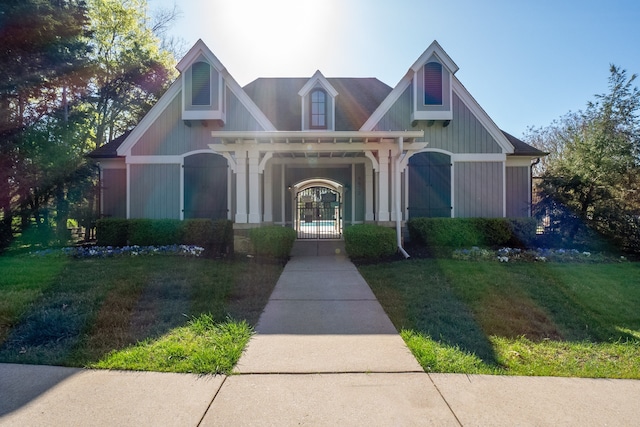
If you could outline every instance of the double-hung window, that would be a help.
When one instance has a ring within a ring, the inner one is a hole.
[[[312,91],[310,95],[310,127],[316,129],[327,129],[327,103],[326,94],[322,89],[317,89]]]

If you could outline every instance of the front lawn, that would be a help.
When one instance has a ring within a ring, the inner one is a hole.
[[[492,261],[468,261],[449,259],[419,259],[382,264],[359,266],[360,270],[413,353],[427,372],[444,372],[621,378],[640,378],[640,264],[627,262],[590,264],[537,262],[503,263]]]
[[[62,256],[20,256],[0,256],[0,352],[0,363],[25,363],[181,372],[228,373],[237,361],[282,270],[282,265],[245,261],[224,261],[167,255],[145,256],[127,256],[93,259],[75,259]]]

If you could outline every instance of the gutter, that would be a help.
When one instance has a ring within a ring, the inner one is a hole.
[[[400,167],[403,156],[403,137],[398,137],[398,154],[396,158],[394,191],[395,195],[396,225],[396,229],[397,245],[398,249],[407,260],[410,256],[402,246],[402,236],[401,223],[402,219],[401,206],[401,172]]]

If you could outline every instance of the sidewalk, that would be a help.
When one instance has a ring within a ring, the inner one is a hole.
[[[340,242],[298,242],[256,327],[257,332],[236,367],[236,374],[228,377],[136,372],[96,371],[56,367],[0,364],[0,426],[129,425],[195,426],[288,425],[330,426],[339,425],[385,426],[390,425],[480,425],[487,426],[536,425],[573,426],[604,425],[631,426],[640,424],[640,381],[531,377],[512,377],[442,374],[425,374],[409,351],[357,270],[346,257]]]

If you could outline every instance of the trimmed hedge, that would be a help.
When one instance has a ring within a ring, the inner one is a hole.
[[[288,227],[274,226],[265,226],[263,227],[251,229],[249,233],[249,237],[255,251],[256,255],[284,259],[288,258],[297,236],[296,230]]]
[[[130,245],[147,246],[159,246],[184,243],[182,239],[183,231],[183,222],[179,220],[163,219],[129,219],[128,238]]]
[[[413,218],[407,224],[411,240],[429,247],[438,247],[461,248],[475,246],[482,246],[491,247],[507,245],[517,247],[526,247],[532,244],[535,238],[536,220],[532,218],[520,218],[516,219],[506,218]]]
[[[217,254],[227,254],[232,252],[233,246],[233,222],[229,220],[220,220],[214,221],[206,219],[189,219],[184,222],[184,228],[183,243],[189,245],[195,245],[203,247],[207,252]]]
[[[345,228],[343,233],[345,242],[345,250],[350,257],[360,259],[372,259],[390,256],[395,254],[397,250],[396,239],[396,234],[394,230],[390,228],[377,225],[367,224],[358,224]]]
[[[96,238],[98,246],[105,246],[120,247],[128,245],[129,237],[128,231],[129,227],[129,220],[123,219],[107,218],[109,219],[101,219],[96,222]]]
[[[119,247],[130,245],[147,246],[161,246],[177,244],[197,245],[203,247],[207,253],[215,256],[231,253],[233,245],[233,233],[232,222],[228,220],[190,219],[184,221],[168,219],[120,219],[109,218],[98,220],[96,226],[96,233],[97,245]]]

